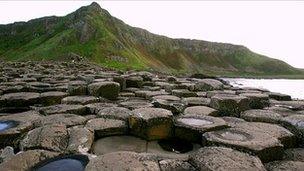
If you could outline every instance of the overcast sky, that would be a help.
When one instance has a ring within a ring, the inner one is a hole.
[[[168,36],[174,38],[188,38],[245,45],[253,51],[275,58],[283,60],[296,67],[304,68],[304,1],[283,2],[267,1],[269,2],[255,1],[252,2],[248,1],[243,2],[239,1],[214,1],[216,2],[206,1],[127,1],[97,1],[104,9],[108,10],[112,15],[123,20],[125,22],[130,25],[143,28],[154,33]],[[39,17],[53,15],[62,16],[75,10],[81,6],[90,4],[92,1],[0,1],[0,24],[11,23],[17,21],[25,21]]]

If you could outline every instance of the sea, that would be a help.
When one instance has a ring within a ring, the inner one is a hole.
[[[232,86],[237,87],[249,87],[262,88],[267,89],[272,92],[276,92],[290,95],[293,99],[299,99],[304,100],[304,80],[300,79],[257,79],[237,78],[221,78],[229,82]]]

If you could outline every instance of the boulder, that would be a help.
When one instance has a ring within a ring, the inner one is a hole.
[[[114,100],[117,98],[120,91],[120,87],[119,83],[113,82],[95,82],[97,83],[93,83],[89,85],[88,86],[88,91],[90,95],[107,98],[107,99]]]
[[[130,116],[129,121],[130,133],[137,136],[141,137],[147,140],[154,140],[167,138],[171,136],[172,132],[172,119],[173,115],[171,111],[165,109],[155,108],[140,108],[132,111],[132,115]]]
[[[200,170],[208,170],[212,171],[225,170],[241,171],[245,170],[266,171],[266,170],[260,159],[254,156],[234,150],[229,148],[221,147],[206,147],[199,149],[197,152],[190,156],[190,162]]]

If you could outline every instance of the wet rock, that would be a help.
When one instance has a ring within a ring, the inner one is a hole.
[[[285,128],[281,126],[275,124],[271,124],[258,122],[239,122],[239,123],[232,126],[232,127],[237,128],[239,128],[243,130],[255,131],[255,132],[263,134],[267,134],[272,137],[276,138],[287,148],[294,147],[296,143],[296,139],[295,135]]]
[[[62,99],[68,95],[68,94],[63,92],[57,91],[52,91],[48,92],[45,92],[40,94],[40,102],[44,105],[46,106],[59,104],[61,103],[61,99]]]
[[[22,92],[18,92],[20,93],[13,93],[5,94],[1,96],[0,97],[0,106],[5,107],[27,107],[39,102],[40,93]]]
[[[94,114],[96,114],[101,110],[107,107],[116,107],[117,105],[118,104],[110,103],[93,103],[91,104],[86,105],[87,109],[88,108],[89,113]]]
[[[230,147],[257,155],[263,162],[272,161],[281,158],[283,153],[283,146],[277,138],[273,137],[268,134],[263,133],[252,130],[245,130],[241,128],[228,128],[223,130],[208,132],[203,134],[203,144],[207,142],[208,145],[220,145]]]
[[[113,82],[95,82],[97,83],[93,83],[89,85],[88,86],[88,90],[90,95],[103,97],[108,99],[113,100],[117,98],[120,91],[120,87],[119,83]]]
[[[94,143],[93,148],[93,150],[94,154],[99,155],[101,155],[114,152],[123,151],[131,151],[139,153],[147,152],[147,141],[136,137],[130,136],[109,136],[111,137],[106,137],[98,140]]]
[[[291,96],[289,95],[278,93],[272,92],[268,92],[270,93],[266,93],[268,94],[270,98],[280,101],[290,101],[291,100]]]
[[[5,147],[4,149],[0,150],[0,163],[2,163],[4,161],[9,159],[15,155],[14,150],[14,148],[9,146]]]
[[[190,156],[190,162],[200,170],[209,170],[213,171],[220,170],[232,170],[236,171],[249,170],[253,170],[266,171],[266,170],[259,158],[256,157],[248,154],[247,153],[243,153],[232,149],[223,147],[206,147],[199,149],[196,153]]]
[[[194,92],[192,92],[187,89],[174,89],[176,90],[172,90],[172,94],[179,97],[195,97],[198,95]]]
[[[34,129],[28,132],[24,139],[20,142],[20,146],[21,150],[34,149],[46,149],[52,151],[56,151],[58,152],[63,151],[66,149],[68,142],[68,133],[66,127],[63,125],[47,125],[49,126],[45,126]]]
[[[22,152],[21,152],[0,164],[0,170],[7,171],[17,171],[30,170],[39,163],[45,160],[50,159],[54,157],[59,156],[59,153],[55,152],[52,152],[44,150],[30,150]]]
[[[122,120],[128,122],[128,119],[131,114],[131,110],[127,109],[128,108],[118,107],[106,107],[100,110],[99,111],[97,115],[98,117],[111,119],[115,119]]]
[[[48,115],[62,113],[68,113],[75,114],[84,115],[88,112],[86,112],[86,107],[82,105],[72,105],[62,104],[58,104],[60,105],[56,105],[45,107],[39,108],[39,111],[41,114]]]
[[[284,152],[283,160],[284,158],[284,160],[299,161],[304,162],[304,149],[302,148],[289,148],[291,149],[286,149]]]
[[[185,170],[190,171],[196,171],[196,170],[191,164],[186,161],[175,159],[167,159],[159,161],[159,164],[162,171],[187,171]]]
[[[86,155],[74,154],[76,155],[64,155],[64,154],[57,157],[52,158],[48,160],[45,160],[33,167],[32,170],[43,171],[47,170],[54,171],[52,170],[61,171],[65,171],[69,170],[74,171],[84,171],[85,169],[85,167],[89,161],[89,157]]]
[[[223,83],[220,82],[220,81],[213,79],[201,79],[203,80],[199,80],[195,85],[195,90],[198,91],[205,91],[216,90],[223,89]]]
[[[113,152],[115,153],[110,153],[99,156],[95,158],[91,159],[86,168],[86,171],[94,171],[107,170],[111,167],[111,170],[147,170],[160,171],[160,170],[157,159],[155,157],[145,154],[141,154],[133,152]]]
[[[68,145],[66,150],[73,153],[82,153],[84,154],[89,152],[93,143],[94,137],[94,133],[86,128],[71,127],[73,128],[69,128],[68,131],[69,136]]]
[[[244,93],[239,95],[247,97],[250,99],[250,105],[249,103],[250,108],[255,109],[261,109],[265,107],[269,106],[269,99],[268,95],[260,93]]]
[[[293,115],[286,117],[281,120],[282,124],[283,125],[294,133],[299,139],[301,144],[304,144],[303,142],[304,138],[304,115]]]
[[[266,170],[273,171],[298,171],[303,170],[304,166],[304,162],[296,161],[275,161],[273,162],[268,163],[264,166],[268,169]]]
[[[249,109],[250,100],[246,97],[234,95],[221,94],[217,94],[211,98],[210,106],[213,108],[218,110],[220,115],[229,116],[234,116],[238,117],[241,112],[246,110]]]
[[[175,115],[177,115],[183,112],[186,106],[182,103],[181,104],[180,100],[175,100],[178,98],[175,96],[164,96],[160,97],[156,96],[158,98],[154,98],[153,105],[158,108],[161,108],[169,110]]]
[[[282,107],[293,110],[304,110],[304,101],[277,101],[271,100],[270,102],[271,106],[275,106]]]
[[[70,83],[69,81],[68,88],[68,93],[71,95],[86,95],[87,93],[87,83],[84,81],[71,81]]]
[[[53,114],[55,115],[44,116],[46,117],[41,117],[41,118],[34,121],[34,126],[36,127],[40,127],[46,125],[64,125],[68,127],[77,125],[81,125],[85,124],[85,123],[87,119],[81,116],[73,114]]]
[[[203,116],[216,116],[218,115],[218,111],[212,108],[205,106],[191,106],[193,107],[189,107],[185,109],[183,113],[187,116],[187,115],[191,115],[194,116],[192,115]]]
[[[224,128],[227,128],[228,126],[225,121],[220,118],[213,117],[209,116],[202,116],[194,115],[192,116],[185,116],[179,117],[175,120],[174,127],[175,125],[174,132],[175,136],[180,138],[183,139],[193,142],[201,143],[202,139],[202,134],[206,132],[216,130],[220,130]]]
[[[84,105],[92,103],[94,103],[98,102],[98,98],[93,96],[70,96],[63,98],[61,101],[62,104],[79,104]]]
[[[147,152],[150,153],[157,155],[160,158],[164,158],[164,159],[168,158],[175,159],[188,160],[190,154],[191,154],[201,147],[197,144],[192,144],[192,143],[181,139],[175,138],[171,138],[169,139],[164,139],[157,141],[148,141],[147,146]]]
[[[154,96],[168,95],[170,93],[163,91],[151,91],[145,90],[141,90],[139,91],[135,91],[135,96],[137,97],[141,97],[147,99],[149,99],[153,97]]]
[[[17,147],[22,136],[22,135],[28,131],[33,128],[33,122],[41,117],[38,112],[32,111],[27,111],[29,112],[18,113],[13,115],[9,115],[0,117],[0,147],[4,147],[8,145],[12,146],[13,147]]]
[[[132,87],[141,88],[143,84],[143,78],[139,76],[134,76],[126,78],[126,85],[127,89],[128,87]]]
[[[130,116],[129,121],[130,133],[137,136],[141,137],[147,140],[154,140],[167,138],[171,136],[172,132],[172,119],[173,113],[168,110],[156,108],[140,108],[133,111],[132,110],[132,115]]]
[[[209,98],[199,97],[187,97],[189,98],[184,98],[182,99],[182,103],[183,103],[187,106],[209,106],[211,100]]]
[[[126,122],[125,122],[121,120],[111,119],[97,118],[88,121],[85,127],[90,130],[94,132],[95,136],[96,137],[98,138],[113,135],[122,135],[127,133],[127,129],[128,129]]]
[[[280,114],[270,110],[264,110],[257,109],[253,110],[249,110],[245,111],[240,114],[240,117],[248,121],[253,122],[260,122],[275,123],[279,123],[282,118],[283,120],[283,116]]]

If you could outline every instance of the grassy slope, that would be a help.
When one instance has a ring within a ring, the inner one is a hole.
[[[132,27],[113,17],[106,11],[102,9],[95,3],[90,6],[81,8],[75,12],[63,17],[47,17],[30,21],[26,23],[21,23],[6,25],[0,25],[0,57],[9,60],[64,60],[68,53],[73,52],[86,57],[90,60],[105,66],[123,69],[131,68],[138,69],[145,69],[152,68],[160,71],[177,73],[200,72],[214,75],[231,76],[265,76],[276,77],[280,76],[289,77],[304,77],[303,70],[296,69],[281,61],[257,54],[242,46],[235,45],[194,40],[180,39],[171,39],[164,36],[156,35],[142,29]],[[110,56],[119,56],[128,60],[126,61],[119,61],[111,60]]]

